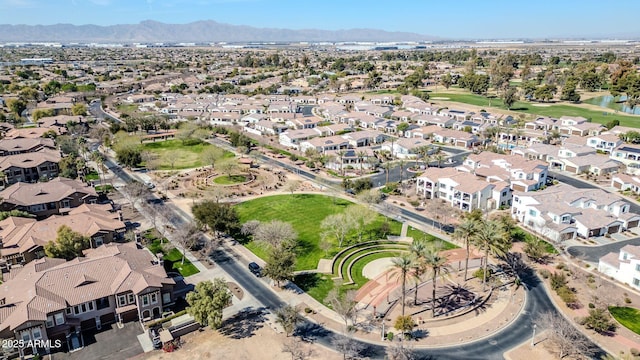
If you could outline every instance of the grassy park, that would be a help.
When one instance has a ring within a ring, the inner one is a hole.
[[[185,144],[180,140],[168,140],[164,141],[148,142],[143,144],[142,151],[148,151],[157,155],[159,160],[158,170],[176,170],[200,167],[206,165],[201,158],[202,152],[207,148],[213,146],[205,142],[200,142],[196,144]],[[225,158],[229,158],[235,156],[230,152],[225,152]]]
[[[298,234],[299,251],[298,255],[297,270],[307,270],[317,268],[318,263],[321,258],[330,258],[340,250],[335,244],[326,252],[319,247],[321,230],[320,225],[323,219],[329,215],[344,211],[346,207],[353,204],[346,200],[323,195],[307,194],[295,194],[293,195],[280,195],[264,197],[252,200],[236,205],[241,224],[250,220],[269,221],[275,219],[291,223]],[[373,222],[367,226],[362,240],[374,240],[380,238],[380,229],[385,220],[382,215],[377,214]],[[264,248],[253,242],[247,242],[246,246],[259,257],[265,259],[267,254]],[[389,223],[389,235],[400,235],[402,224],[397,221],[387,219]],[[432,236],[415,229],[410,229],[407,235],[416,238],[436,239]],[[348,239],[355,240],[356,236],[352,234]],[[454,245],[448,244],[451,248]]]

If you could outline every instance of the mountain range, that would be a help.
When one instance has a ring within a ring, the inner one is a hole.
[[[134,24],[127,24],[106,26],[61,24],[49,25],[16,25],[0,24],[0,42],[81,42],[86,43],[99,42],[132,43],[161,42],[165,43],[188,42],[291,42],[298,41],[319,42],[323,41],[340,42],[355,41],[368,42],[415,41],[437,40],[437,37],[406,32],[391,32],[375,29],[354,29],[331,31],[327,30],[307,29],[298,30],[273,28],[258,28],[249,26],[225,24],[210,20],[193,22],[186,24],[169,24],[149,20]]]

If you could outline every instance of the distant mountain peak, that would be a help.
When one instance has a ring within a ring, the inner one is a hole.
[[[48,25],[0,25],[0,42],[41,42],[45,41],[54,42],[116,42],[121,43],[144,42],[245,42],[268,41],[272,42],[317,41],[323,41],[344,42],[349,41],[378,42],[403,41],[420,41],[435,40],[436,37],[407,32],[391,32],[374,29],[350,29],[333,31],[313,29],[294,30],[290,29],[266,28],[257,28],[249,26],[220,23],[213,20],[205,20],[184,24],[169,24],[151,20],[145,20],[137,24],[124,24],[107,26],[62,24]]]

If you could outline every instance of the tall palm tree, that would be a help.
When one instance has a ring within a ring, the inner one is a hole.
[[[388,161],[386,162],[384,162],[383,165],[382,165],[386,172],[386,180],[385,185],[389,183],[389,171],[392,166],[392,163]]]
[[[366,156],[366,152],[361,150],[362,151],[357,151],[356,153],[360,167],[360,175],[364,174],[363,173],[363,163],[364,159]]]
[[[335,153],[339,156],[340,160],[340,163],[341,175],[344,176],[344,165],[343,161],[345,154],[346,156],[346,151],[344,150],[339,150]]]
[[[447,258],[441,255],[439,251],[439,247],[436,246],[428,249],[425,253],[424,262],[425,265],[431,275],[432,279],[432,317],[435,316],[436,292],[437,282],[436,284],[438,278],[446,275],[450,272],[450,267],[447,263]]]
[[[469,218],[465,218],[456,228],[453,235],[454,237],[463,241],[466,249],[465,267],[464,274],[464,280],[467,281],[468,267],[470,255],[470,246],[471,240],[477,230],[478,224],[476,220]]]
[[[488,263],[488,259],[489,253],[499,257],[504,256],[510,247],[511,243],[507,241],[507,237],[504,235],[504,231],[502,227],[498,222],[490,220],[485,220],[480,223],[473,239],[476,246],[484,252],[483,269],[483,291],[486,290],[486,286]]]
[[[421,278],[424,273],[425,269],[425,262],[424,264],[425,253],[427,250],[427,243],[424,241],[414,240],[409,250],[412,257],[413,263],[413,275],[415,283],[414,294],[414,305],[417,305],[418,287],[421,281]]]
[[[401,314],[404,318],[405,313],[406,293],[406,281],[408,276],[411,272],[413,265],[413,261],[410,255],[405,253],[397,257],[392,259],[392,265],[397,272],[397,276],[401,278],[402,284],[402,292],[401,297],[402,301]]]

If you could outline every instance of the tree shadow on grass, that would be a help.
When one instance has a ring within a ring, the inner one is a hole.
[[[235,339],[241,339],[253,336],[257,330],[263,327],[265,322],[265,308],[245,308],[235,315],[223,322],[222,326],[217,330],[223,335]]]
[[[306,274],[301,274],[296,276],[293,282],[302,290],[306,292],[310,289],[315,288],[320,283],[322,279],[320,274],[314,273],[310,273]]]

